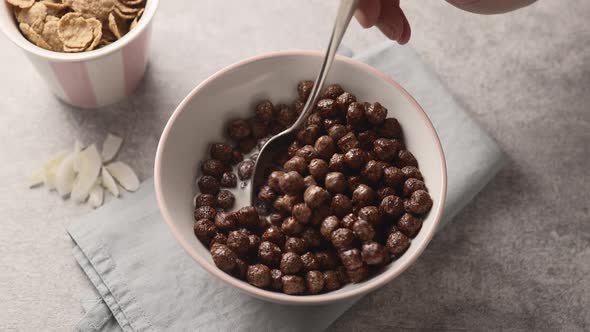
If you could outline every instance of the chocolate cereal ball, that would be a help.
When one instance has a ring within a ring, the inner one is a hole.
[[[234,172],[229,171],[223,173],[220,182],[221,187],[228,188],[235,188],[237,185],[237,177]]]
[[[331,172],[326,174],[325,181],[325,186],[328,191],[333,194],[340,193],[344,193],[347,188],[347,182],[345,177],[343,173],[339,172]]]
[[[341,110],[347,110],[347,109],[351,103],[356,102],[356,98],[353,94],[346,92],[344,92],[336,98],[336,103],[337,107]]]
[[[271,285],[271,272],[268,266],[261,264],[256,264],[248,267],[247,272],[247,279],[248,283],[260,288],[265,288]]]
[[[290,171],[280,178],[279,182],[279,186],[282,192],[289,194],[295,195],[303,191],[304,187],[303,177],[299,173],[294,171]]]
[[[237,211],[237,214],[238,224],[243,227],[250,228],[254,228],[258,225],[259,221],[259,216],[257,211],[255,207],[248,206],[242,208]]]
[[[210,155],[212,159],[220,160],[226,162],[230,162],[232,159],[232,155],[233,149],[229,144],[221,143],[213,143],[210,147]]]
[[[320,233],[317,229],[310,227],[304,229],[301,236],[304,240],[309,248],[316,248],[320,246],[321,244],[321,235]]]
[[[365,112],[365,115],[368,121],[373,125],[379,125],[383,123],[386,118],[388,113],[387,109],[377,102],[376,102],[367,107],[367,108]]]
[[[401,169],[401,171],[404,175],[406,179],[413,178],[415,178],[419,180],[423,180],[423,177],[420,171],[417,167],[413,166],[406,166]]]
[[[317,208],[322,205],[326,204],[330,197],[330,195],[328,191],[318,186],[310,186],[305,190],[304,195],[304,201],[309,207],[313,209]]]
[[[316,107],[316,111],[321,117],[326,118],[332,117],[336,116],[337,110],[335,101],[332,99],[322,99],[317,102]]]
[[[273,207],[280,212],[288,213],[293,209],[294,205],[298,203],[299,201],[299,197],[294,195],[285,195],[278,197],[273,204]]]
[[[222,209],[227,210],[231,209],[234,205],[235,199],[234,195],[229,191],[227,190],[220,190],[218,194],[217,195],[217,206]]]
[[[357,215],[353,213],[349,213],[341,219],[340,223],[341,227],[352,229],[354,224],[358,219]]]
[[[336,142],[338,142],[343,136],[347,134],[347,131],[344,125],[338,124],[336,124],[332,126],[327,130],[329,136]]]
[[[261,240],[271,242],[279,246],[279,247],[283,247],[285,243],[285,236],[281,229],[278,227],[273,225],[267,228],[262,235]]]
[[[389,252],[396,257],[400,257],[408,248],[410,244],[410,241],[408,237],[399,231],[391,233],[387,238],[386,247]]]
[[[275,192],[280,192],[280,187],[279,183],[281,178],[285,175],[285,172],[279,171],[273,171],[269,176],[267,182],[268,186],[272,188]]]
[[[251,160],[245,160],[241,162],[240,162],[238,166],[238,177],[242,180],[246,180],[250,179],[254,170],[254,162]]]
[[[291,216],[284,219],[281,228],[284,234],[289,235],[295,235],[301,233],[303,230],[303,225],[299,223]]]
[[[229,122],[227,128],[227,132],[230,137],[235,140],[242,140],[249,137],[251,133],[251,129],[247,121],[242,119],[236,119]]]
[[[301,143],[297,141],[293,141],[288,147],[287,150],[287,154],[289,158],[291,158],[295,156],[297,152],[302,146],[302,144]]]
[[[407,236],[411,238],[415,237],[419,231],[422,225],[422,220],[408,213],[404,213],[400,218],[397,223],[397,229]]]
[[[377,130],[378,135],[385,138],[398,139],[402,138],[402,130],[401,126],[398,121],[394,118],[386,118],[381,125]]]
[[[195,222],[193,229],[195,236],[207,247],[212,238],[216,235],[217,231],[215,226],[211,220],[205,219],[200,219]]]
[[[305,101],[307,100],[312,89],[314,84],[314,82],[310,80],[303,80],[305,81],[300,81],[297,86],[297,90],[298,94],[300,100]]]
[[[403,194],[405,197],[409,197],[412,193],[418,190],[426,190],[426,187],[424,182],[418,179],[414,178],[409,178],[404,182],[403,187]]]
[[[280,270],[285,274],[296,274],[302,269],[303,265],[301,258],[298,254],[291,252],[285,252],[282,256],[280,263]]]
[[[381,188],[380,188],[376,191],[377,197],[378,200],[381,201],[387,196],[396,195],[396,191],[394,188],[390,187],[383,187]]]
[[[358,239],[362,241],[368,241],[372,240],[375,234],[374,228],[372,227],[370,223],[365,220],[361,219],[358,219],[352,226],[352,228],[353,232]]]
[[[386,261],[388,255],[386,249],[380,244],[376,242],[369,242],[362,245],[362,259],[366,264],[371,265],[377,265],[381,264]]]
[[[347,110],[346,117],[347,124],[348,124],[356,128],[364,124],[366,120],[365,115],[365,108],[364,103],[354,102],[349,105]]]
[[[336,249],[343,250],[352,247],[355,237],[353,233],[350,229],[346,228],[339,228],[332,232],[330,238],[333,245]]]
[[[258,235],[254,234],[249,234],[248,237],[249,241],[249,245],[248,254],[251,255],[255,256],[259,246],[261,242],[261,238]]]
[[[383,171],[384,169],[381,164],[380,162],[373,160],[369,160],[362,169],[361,172],[362,176],[366,179],[371,182],[376,183],[380,181],[383,175]]]
[[[329,240],[331,239],[331,236],[333,232],[337,229],[338,229],[340,221],[339,220],[336,216],[329,216],[322,221],[320,228],[320,234],[325,238]]]
[[[381,222],[382,217],[380,212],[378,208],[374,206],[363,206],[358,212],[358,218],[366,221],[370,223],[374,227],[380,224]]]
[[[429,194],[424,190],[417,190],[411,194],[410,198],[404,202],[404,206],[407,211],[416,215],[423,215],[429,212],[432,207],[433,202]]]
[[[329,165],[329,171],[334,172],[344,172],[345,170],[344,155],[342,154],[336,153],[330,158]]]
[[[251,136],[255,139],[260,139],[266,137],[268,134],[267,124],[264,123],[257,118],[251,118],[247,120],[249,124],[251,129]],[[254,142],[258,143],[258,140]]]
[[[383,198],[379,207],[380,212],[384,215],[389,217],[396,218],[400,217],[405,211],[404,206],[402,199],[394,195],[390,195]]]
[[[299,203],[295,205],[294,204],[291,214],[296,221],[301,224],[306,224],[310,221],[312,213],[312,210],[304,203]]]
[[[212,176],[219,179],[226,170],[226,167],[222,161],[215,159],[208,159],[201,164],[201,170],[204,175],[208,175]]]
[[[273,290],[277,291],[281,291],[283,287],[282,280],[283,275],[281,271],[278,269],[272,269],[271,272],[271,281],[270,288]]]
[[[324,128],[327,132],[332,126],[337,125],[343,125],[344,122],[342,118],[325,118],[323,122]]]
[[[357,170],[361,169],[366,162],[367,160],[367,155],[365,151],[359,148],[354,148],[346,152],[344,156],[344,160],[345,164],[348,168],[353,170]]]
[[[418,163],[414,156],[410,151],[406,150],[401,150],[398,152],[397,159],[397,164],[401,167],[411,166],[418,167]]]
[[[306,274],[306,285],[308,290],[310,294],[317,294],[321,292],[324,286],[324,276],[322,272],[318,271],[308,271]]]
[[[217,202],[215,197],[214,195],[206,194],[199,194],[195,199],[195,207],[197,208],[203,206],[208,206],[215,207]]]
[[[277,196],[277,194],[273,191],[271,187],[267,185],[263,185],[260,189],[257,196],[259,200],[267,204],[271,204],[276,200]]]
[[[340,280],[336,271],[330,270],[328,271],[324,271],[324,290],[327,292],[335,290],[341,288],[341,284]]]
[[[282,289],[285,294],[292,295],[300,295],[304,293],[306,289],[305,282],[303,278],[299,276],[291,275],[284,275],[282,278],[282,283],[283,287]]]
[[[333,85],[328,85],[324,90],[321,96],[324,98],[335,99],[343,93],[344,93],[344,90],[340,85],[336,84],[331,84]]]
[[[310,162],[315,158],[316,158],[316,153],[314,147],[311,145],[306,145],[297,150],[295,155],[304,158],[305,161],[309,163]]]
[[[361,147],[360,146],[360,144],[357,138],[353,132],[348,132],[347,134],[342,137],[337,141],[337,145],[341,152],[345,153],[352,149]]]
[[[323,118],[317,113],[312,113],[308,118],[306,122],[306,124],[307,126],[312,125],[316,125],[321,128],[321,127],[323,124]]]
[[[373,144],[373,152],[378,159],[384,161],[393,161],[401,147],[399,143],[391,139],[381,138],[375,140]]]
[[[226,244],[228,248],[229,248],[240,257],[244,257],[248,254],[250,242],[249,241],[248,235],[243,232],[239,231],[231,231],[228,235]]]
[[[363,261],[361,257],[361,253],[359,249],[355,248],[347,250],[345,250],[340,252],[340,259],[342,263],[347,270],[352,270],[360,268],[363,264]]]
[[[284,127],[287,127],[294,123],[298,116],[296,111],[287,105],[283,104],[278,104],[280,105],[276,105],[275,110],[276,116],[276,120],[278,124]]]
[[[333,139],[329,136],[325,135],[320,137],[315,141],[314,148],[318,157],[328,160],[335,152],[335,145]]]
[[[194,218],[195,220],[206,219],[213,221],[214,220],[217,213],[216,209],[210,206],[202,206],[197,208],[196,208],[194,212]]]
[[[258,249],[258,257],[260,261],[268,266],[272,266],[273,267],[278,266],[281,259],[281,250],[276,244],[266,241],[262,241]]]
[[[386,185],[392,187],[399,187],[403,184],[405,177],[401,170],[399,168],[393,166],[387,167],[385,167],[383,177]]]
[[[317,185],[317,183],[313,176],[309,175],[305,177],[304,178],[304,182],[305,188],[307,188],[313,185]]]
[[[263,123],[267,125],[272,121],[274,117],[274,113],[275,113],[273,104],[269,100],[265,100],[257,105],[255,109],[255,113],[257,118]]]
[[[301,256],[302,263],[303,263],[302,267],[304,271],[319,270],[320,268],[320,263],[316,255],[311,252],[307,252]]]
[[[306,145],[313,145],[316,141],[321,135],[322,131],[320,125],[313,124],[309,124],[311,125],[308,125],[297,133],[297,139],[302,143]]]
[[[299,255],[302,255],[307,252],[307,245],[304,239],[297,237],[288,237],[285,243],[285,251],[295,253]]]
[[[343,217],[352,211],[353,207],[352,201],[345,195],[341,194],[336,194],[332,199],[330,207],[331,208],[331,212],[338,217]]]
[[[367,266],[365,265],[364,265],[359,268],[354,270],[348,270],[346,271],[350,282],[354,283],[358,283],[367,279],[368,277],[369,271]]]
[[[370,187],[364,184],[359,184],[357,188],[353,192],[352,196],[352,200],[355,205],[360,208],[372,204],[375,198],[375,194],[374,190]]]
[[[229,273],[233,270],[236,265],[236,261],[237,257],[235,253],[225,245],[216,243],[216,244],[212,246],[210,251],[213,260],[217,267],[227,273]]]
[[[237,222],[237,217],[236,213],[230,213],[218,212],[216,216],[215,215],[214,223],[217,228],[222,231],[225,232],[231,231],[236,229],[238,221]]]
[[[325,160],[319,159],[314,159],[310,161],[308,168],[309,172],[313,177],[316,181],[320,181],[320,182],[324,180],[324,178],[328,172],[328,164]]]
[[[359,143],[361,148],[365,150],[370,151],[373,149],[373,143],[378,137],[375,131],[371,130],[365,130],[367,131],[360,132],[357,136]]]
[[[299,173],[300,174],[304,174],[307,168],[307,163],[304,158],[297,156],[295,156],[284,163],[283,167],[286,172],[294,171]]]
[[[218,180],[214,177],[207,175],[203,175],[198,181],[198,186],[201,193],[206,194],[216,195],[220,189],[220,185]]]

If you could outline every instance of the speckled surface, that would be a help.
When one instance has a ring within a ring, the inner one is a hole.
[[[417,263],[387,287],[363,299],[332,325],[332,331],[403,330],[590,330],[590,182],[590,23],[590,3],[582,0],[563,2],[542,0],[530,8],[503,16],[485,17],[463,13],[437,0],[403,3],[414,29],[411,44],[441,79],[509,155],[510,163],[480,194],[431,244]],[[75,136],[87,143],[101,142],[108,131],[124,136],[126,141],[119,159],[130,163],[143,179],[151,175],[158,137],[174,107],[199,82],[223,66],[248,56],[274,50],[324,47],[336,1],[248,1],[179,0],[163,2],[155,23],[151,64],[144,82],[134,98],[100,111],[75,110],[57,101],[45,88],[21,52],[2,36],[0,42],[0,217],[0,330],[44,331],[71,330],[81,315],[80,292],[89,286],[73,259],[64,226],[90,210],[41,190],[26,190],[25,177],[53,153],[71,146]],[[354,22],[344,42],[356,52],[383,40],[377,31],[363,31]]]

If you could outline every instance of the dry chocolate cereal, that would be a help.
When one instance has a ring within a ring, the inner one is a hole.
[[[248,283],[260,288],[265,288],[271,285],[271,272],[268,266],[261,264],[256,264],[254,265],[250,265],[247,270],[247,279]]]
[[[308,290],[310,294],[317,294],[321,292],[324,286],[324,276],[322,272],[318,271],[308,271],[306,274],[306,285]]]

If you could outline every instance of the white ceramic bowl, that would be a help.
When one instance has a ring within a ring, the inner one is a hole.
[[[397,117],[403,128],[407,146],[417,159],[434,204],[420,231],[404,255],[387,266],[383,272],[361,283],[348,285],[339,290],[320,295],[294,296],[260,289],[224,273],[215,266],[207,249],[198,241],[193,232],[193,198],[195,194],[195,181],[201,160],[206,157],[209,143],[223,140],[224,122],[234,117],[245,117],[250,115],[255,104],[262,99],[270,99],[273,103],[290,102],[296,97],[296,85],[300,80],[314,78],[322,60],[322,53],[309,51],[295,51],[268,54],[245,60],[221,70],[203,82],[182,101],[169,120],[160,139],[155,162],[155,184],[158,203],[165,221],[176,239],[191,257],[214,276],[244,292],[261,299],[285,304],[314,305],[339,301],[367,293],[388,283],[411,265],[424,250],[434,234],[442,214],[446,192],[446,167],[443,152],[437,135],[428,117],[412,97],[393,80],[367,65],[345,57],[337,57],[327,82],[338,83],[364,101],[378,101],[389,110],[389,116]]]
[[[151,35],[152,20],[156,12],[160,0],[148,0],[143,14],[136,27],[120,39],[105,47],[87,52],[75,53],[64,53],[50,51],[39,47],[27,40],[20,31],[14,18],[11,8],[5,0],[0,5],[0,30],[15,44],[21,48],[41,77],[55,95],[65,102],[74,106],[84,108],[96,108],[108,105],[118,101],[132,94],[143,77],[147,64],[149,43]]]

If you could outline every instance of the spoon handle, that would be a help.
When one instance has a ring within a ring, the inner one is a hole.
[[[318,98],[320,92],[323,87],[338,48],[356,8],[359,0],[341,0],[333,28],[328,47],[325,54],[319,73],[302,112],[292,127],[293,128],[301,128],[311,113]]]

